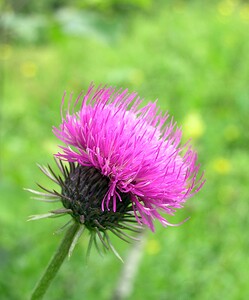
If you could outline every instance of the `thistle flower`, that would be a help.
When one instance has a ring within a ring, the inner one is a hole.
[[[81,93],[72,107],[72,94],[65,115],[63,114],[65,95],[63,96],[61,112],[62,122],[60,126],[53,128],[53,132],[62,143],[60,152],[56,154],[56,161],[62,175],[57,175],[50,167],[41,169],[46,175],[61,187],[61,191],[49,190],[43,187],[44,193],[32,191],[38,194],[61,202],[64,207],[43,216],[50,217],[67,214],[71,215],[73,220],[81,225],[77,235],[77,239],[86,227],[91,232],[90,245],[99,237],[105,249],[111,249],[117,254],[110,241],[108,234],[109,230],[124,240],[131,238],[124,230],[139,232],[145,225],[154,232],[154,220],[158,219],[164,226],[171,225],[165,218],[165,214],[173,215],[177,208],[181,208],[186,200],[198,192],[204,183],[203,176],[198,176],[200,167],[197,163],[197,155],[188,144],[180,146],[182,133],[180,129],[168,113],[163,114],[156,108],[156,102],[151,102],[140,109],[141,100],[136,93],[129,94],[127,90],[120,89],[116,90],[111,87],[100,87],[96,89],[91,85],[85,94]],[[79,110],[75,112],[77,104],[81,104]],[[41,218],[35,216],[31,219]]]

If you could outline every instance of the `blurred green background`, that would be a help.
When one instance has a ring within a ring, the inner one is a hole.
[[[74,93],[75,97],[93,81],[97,84],[104,83],[137,91],[146,101],[158,99],[161,109],[173,115],[184,131],[184,140],[191,138],[206,174],[207,181],[203,189],[169,220],[175,224],[190,216],[190,220],[179,227],[162,228],[161,224],[156,224],[156,233],[147,233],[142,259],[129,299],[249,299],[249,269],[248,206],[249,158],[248,154],[249,136],[249,2],[232,0],[216,1],[91,0],[83,1],[75,0],[13,1],[0,1],[0,29],[1,39],[0,52],[1,146],[0,269],[0,299],[26,299],[58,244],[62,236],[53,234],[68,218],[63,218],[26,222],[28,216],[52,210],[55,206],[30,199],[30,194],[23,191],[23,187],[36,188],[36,182],[49,186],[49,182],[37,168],[36,163],[54,165],[53,158],[58,142],[51,132],[51,126],[60,124],[60,103],[64,90]],[[85,268],[85,252],[87,244],[87,235],[78,245],[70,261],[66,261],[45,299],[111,299],[123,265],[110,252],[101,258],[94,249]],[[115,245],[125,259],[131,246],[115,239]]]

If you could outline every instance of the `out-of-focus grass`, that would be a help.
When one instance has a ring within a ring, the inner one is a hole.
[[[248,168],[249,56],[249,11],[247,2],[224,1],[202,6],[195,2],[166,4],[152,14],[133,14],[113,20],[105,20],[84,12],[83,18],[87,24],[87,30],[68,34],[62,32],[61,27],[68,31],[68,26],[78,19],[74,16],[67,22],[60,16],[62,26],[51,19],[45,44],[6,43],[1,45],[1,58],[3,69],[3,100],[1,104],[1,165],[0,256],[1,273],[0,278],[0,294],[2,299],[25,299],[62,237],[51,234],[67,220],[43,220],[31,223],[26,222],[27,216],[48,211],[53,208],[48,204],[38,203],[30,199],[23,187],[35,188],[35,182],[48,183],[35,164],[53,163],[52,154],[57,151],[57,141],[51,132],[51,127],[60,123],[60,103],[64,90],[74,91],[75,96],[93,80],[96,84],[105,83],[138,91],[148,101],[158,99],[162,110],[168,110],[184,128],[184,139],[192,138],[206,173],[207,182],[202,191],[174,216],[169,218],[171,222],[176,223],[191,215],[190,220],[179,227],[164,228],[158,223],[155,234],[148,233],[143,259],[130,299],[245,299],[249,298],[248,251]],[[122,265],[109,253],[103,259],[93,251],[87,267],[85,267],[84,251],[88,242],[82,239],[70,261],[66,262],[47,295],[47,299],[109,299],[114,288]],[[124,258],[130,247],[116,240],[117,246]]]

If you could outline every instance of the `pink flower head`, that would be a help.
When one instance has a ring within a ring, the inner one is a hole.
[[[182,134],[181,130],[167,113],[163,114],[159,112],[155,102],[151,102],[140,109],[141,100],[136,93],[128,93],[127,89],[121,89],[117,90],[111,87],[100,87],[96,89],[91,84],[85,95],[80,94],[75,103],[74,108],[81,101],[79,112],[70,111],[70,104],[64,117],[62,113],[62,122],[59,128],[53,128],[53,133],[65,144],[59,147],[63,150],[56,155],[59,159],[78,164],[82,166],[94,168],[100,172],[104,177],[108,178],[108,189],[102,200],[101,210],[115,212],[122,202],[122,195],[128,194],[136,219],[141,224],[145,224],[154,232],[153,220],[157,219],[164,225],[171,225],[161,213],[173,214],[177,208],[181,208],[185,201],[199,191],[204,183],[202,176],[198,176],[200,167],[197,163],[197,155],[189,145],[180,146]],[[64,105],[64,94],[62,105]]]

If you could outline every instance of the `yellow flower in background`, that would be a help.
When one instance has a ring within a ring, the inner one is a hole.
[[[152,255],[157,255],[161,250],[161,246],[159,242],[157,241],[159,240],[151,239],[149,240],[148,241],[146,246],[146,250],[147,254]]]
[[[37,66],[34,62],[30,61],[25,61],[27,62],[22,63],[20,67],[21,74],[25,77],[28,78],[32,78],[36,76],[38,67]]]
[[[224,175],[230,173],[232,166],[231,167],[231,162],[227,159],[223,157],[219,157],[215,159],[214,159],[212,163],[212,167],[214,171],[220,174]]]
[[[183,131],[188,139],[189,138],[197,139],[202,136],[205,130],[205,124],[200,113],[196,112],[190,112],[186,117],[183,123]]]
[[[12,54],[13,50],[12,52],[12,47],[10,45],[6,44],[5,44],[1,46],[0,47],[0,59],[3,60],[7,60],[11,58]]]
[[[225,16],[226,17],[232,15],[232,14],[234,11],[236,4],[236,2],[231,0],[227,0],[223,1],[219,3],[217,8],[218,12],[221,16]]]
[[[249,23],[249,4],[247,4],[243,6],[240,10],[240,17],[244,22]]]

